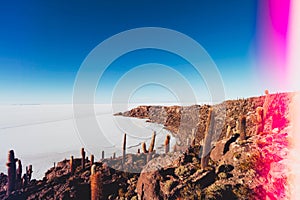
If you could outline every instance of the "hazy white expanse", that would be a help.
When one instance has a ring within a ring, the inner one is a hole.
[[[80,157],[80,148],[84,146],[85,148],[94,151],[87,154],[93,153],[98,160],[103,149],[107,158],[115,152],[121,156],[123,134],[127,132],[127,152],[136,152],[141,142],[146,141],[148,145],[153,131],[157,131],[156,148],[159,152],[163,144],[165,137],[168,131],[164,130],[162,126],[155,124],[146,123],[145,120],[130,118],[112,116],[112,109],[107,105],[96,105],[95,110],[97,122],[103,134],[97,135],[98,140],[81,141],[80,136],[86,133],[78,133],[74,119],[72,105],[0,105],[0,172],[7,172],[5,164],[7,159],[7,154],[10,149],[15,150],[16,157],[22,160],[24,170],[26,165],[33,164],[34,178],[42,178],[47,169],[53,166],[53,163],[60,161],[73,155],[76,157]],[[104,146],[99,141],[105,138],[110,142]],[[176,141],[173,138],[171,145]],[[93,146],[96,148],[89,148]],[[83,145],[88,144],[88,146]]]

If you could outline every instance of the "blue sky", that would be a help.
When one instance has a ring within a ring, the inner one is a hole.
[[[129,29],[148,26],[169,28],[184,33],[199,42],[206,50],[215,62],[222,76],[226,92],[226,99],[245,97],[262,94],[264,85],[250,84],[255,77],[256,17],[257,4],[256,0],[216,0],[206,1],[202,0],[174,1],[142,0],[130,1],[63,1],[2,1],[0,7],[0,90],[1,94],[0,103],[8,104],[49,103],[72,103],[73,85],[78,71],[82,62],[92,49],[96,47],[99,43],[113,35]],[[152,62],[156,62],[174,66],[189,80],[192,86],[202,81],[183,60],[167,52],[151,50],[131,52],[116,61],[109,67],[98,88],[104,92],[97,96],[97,101],[102,102],[109,101],[111,90],[121,76],[136,65]],[[160,96],[162,101],[167,101],[173,95],[163,95],[165,91],[154,86],[148,86],[136,93],[136,99],[151,101]],[[199,102],[207,98],[199,95]]]

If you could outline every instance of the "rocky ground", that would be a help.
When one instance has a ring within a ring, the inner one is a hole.
[[[148,119],[150,122],[164,124],[165,128],[171,131],[178,141],[173,151],[166,154],[160,155],[154,153],[149,157],[148,153],[127,154],[124,165],[121,157],[105,159],[95,163],[97,171],[101,172],[102,186],[101,191],[103,199],[247,199],[286,199],[288,194],[287,179],[285,174],[288,150],[289,114],[288,106],[292,100],[293,94],[289,93],[282,93],[244,99],[227,101],[212,107],[216,114],[213,129],[215,134],[213,140],[213,148],[210,154],[209,165],[203,169],[201,165],[201,158],[205,135],[209,105],[183,107],[175,106],[141,106],[119,115]],[[5,194],[7,178],[5,174],[0,174],[0,199],[90,199],[91,193],[90,185],[91,163],[87,160],[84,168],[82,168],[80,159],[74,159],[75,170],[72,174],[69,160],[62,161],[47,171],[43,180],[32,180],[27,186],[13,192],[9,197]],[[258,123],[255,119],[257,107],[261,107],[267,111],[264,121],[263,131],[257,131]],[[240,139],[240,124],[237,123],[240,116],[246,116],[246,136],[244,140]]]

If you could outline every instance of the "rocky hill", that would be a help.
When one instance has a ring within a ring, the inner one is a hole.
[[[124,154],[126,157],[106,158],[94,163],[93,158],[87,159],[84,152],[82,158],[74,158],[62,161],[47,171],[43,180],[30,180],[24,185],[24,180],[7,196],[7,189],[12,179],[8,179],[6,175],[0,173],[0,199],[88,199],[92,198],[111,199],[260,199],[286,199],[288,192],[286,175],[288,148],[288,135],[290,127],[289,116],[289,107],[294,94],[290,93],[270,94],[267,91],[265,96],[236,100],[230,100],[218,105],[196,105],[187,107],[171,106],[141,106],[118,115],[148,119],[150,122],[164,124],[165,128],[172,131],[173,135],[178,141],[173,150],[166,150],[165,154],[157,154],[150,148],[141,147],[143,151],[136,154]],[[209,146],[211,150],[207,156],[204,153]],[[211,145],[208,141],[213,141]]]

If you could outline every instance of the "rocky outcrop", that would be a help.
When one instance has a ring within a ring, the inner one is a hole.
[[[148,119],[152,122],[163,124],[178,138],[177,151],[159,155],[155,151],[135,154],[124,153],[124,156],[109,159],[105,158],[98,162],[94,162],[94,170],[100,173],[103,187],[102,199],[234,199],[286,199],[287,175],[287,165],[289,122],[289,111],[288,106],[292,98],[292,94],[275,94],[268,97],[268,106],[263,129],[256,134],[258,123],[251,121],[257,107],[266,107],[265,96],[246,99],[227,101],[213,108],[216,112],[214,130],[221,130],[221,136],[214,141],[207,168],[201,168],[202,142],[205,129],[209,105],[184,107],[174,106],[169,107],[161,106],[141,106],[130,111],[123,113],[121,115]],[[72,158],[72,168],[68,159],[58,162],[56,166],[49,169],[42,180],[32,180],[25,186],[12,192],[10,196],[6,196],[7,184],[7,176],[0,173],[0,199],[90,199],[91,193],[90,187],[91,163],[86,159],[82,167],[82,158]],[[238,120],[240,116],[246,116],[246,134],[244,138],[240,139]],[[220,112],[225,104],[226,117]],[[189,128],[189,124],[197,123],[197,129],[193,126]]]

